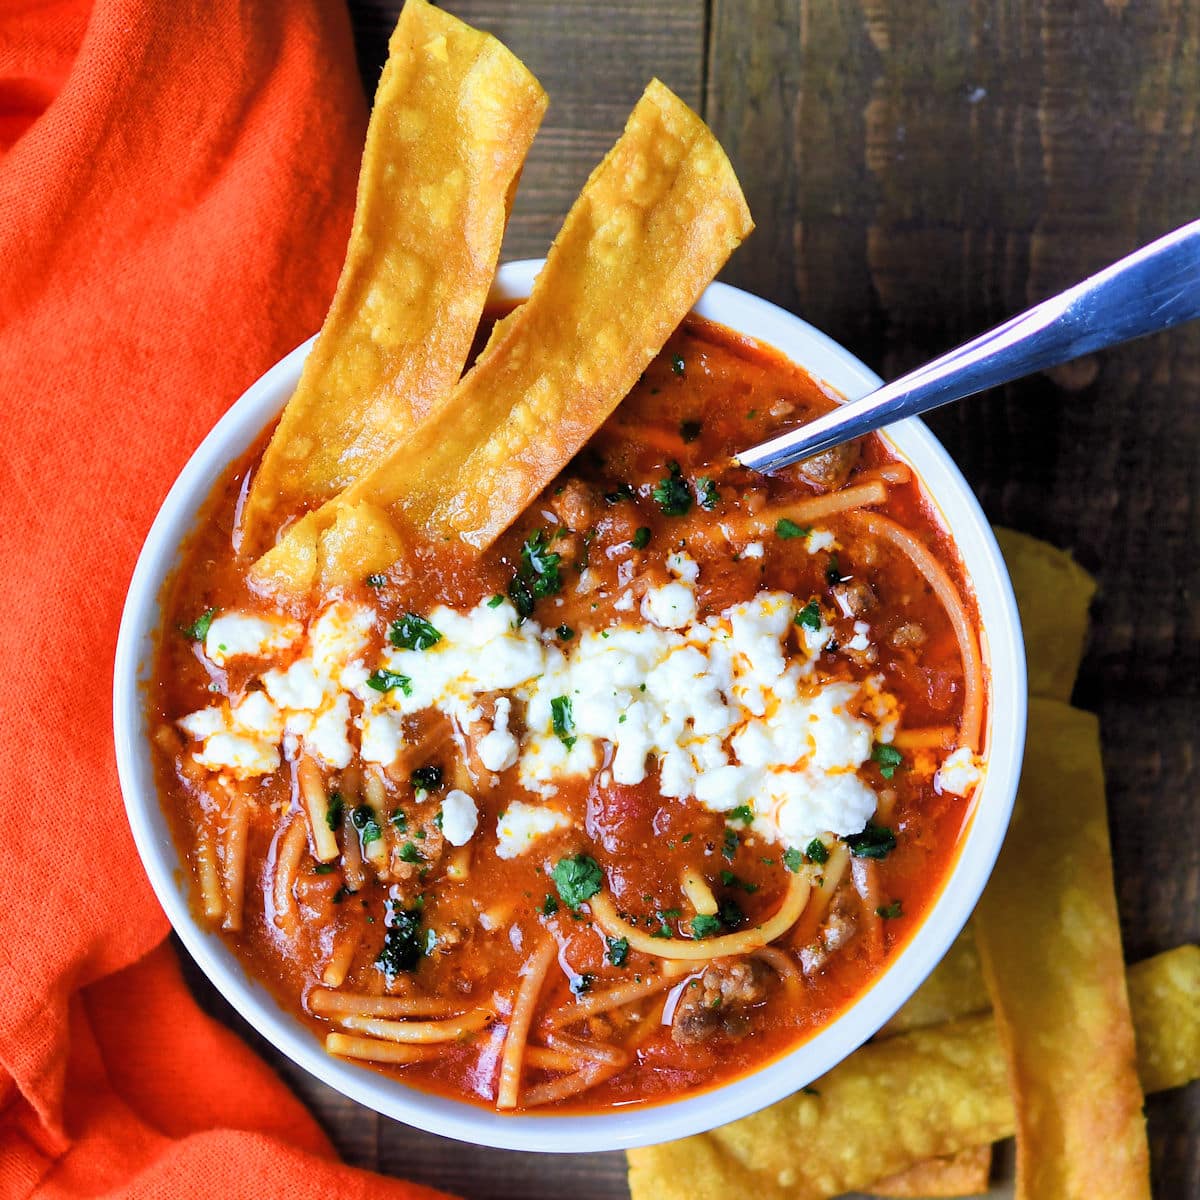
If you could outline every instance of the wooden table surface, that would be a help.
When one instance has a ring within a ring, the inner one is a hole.
[[[552,99],[549,113],[528,161],[505,245],[505,258],[542,256],[583,180],[616,136],[647,80],[657,75],[705,116],[735,163],[758,227],[722,276],[808,319],[891,378],[1200,213],[1200,0],[501,0],[451,0],[443,6],[503,39],[540,78]],[[1122,929],[1131,960],[1200,937],[1200,776],[1196,763],[1200,704],[1200,326],[1109,352],[943,411],[931,421],[994,519],[1072,549],[1100,581],[1092,639],[1074,701],[1101,716]],[[626,1196],[623,1155],[539,1156],[476,1149],[413,1131],[343,1099],[262,1048],[311,1106],[349,1162],[435,1184],[477,1200],[598,1200]],[[1200,1196],[1200,1083],[1147,1102],[1156,1197]],[[351,0],[363,83],[373,92],[400,0]],[[231,1024],[253,1036],[199,979],[201,998]]]

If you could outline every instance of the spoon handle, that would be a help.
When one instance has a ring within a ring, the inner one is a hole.
[[[1090,353],[1200,317],[1200,221],[1193,221],[1131,254],[1071,288],[1047,300],[901,378],[817,418],[799,428],[737,454],[738,463],[761,472],[782,467],[883,426]]]

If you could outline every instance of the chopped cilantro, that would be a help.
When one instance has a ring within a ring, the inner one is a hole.
[[[794,539],[808,536],[811,532],[811,527],[804,527],[785,517],[776,521],[775,532],[781,539]]]
[[[606,938],[607,948],[607,957],[610,964],[616,967],[622,967],[626,965],[629,948],[629,941],[625,938]]]
[[[333,904],[339,904],[343,902],[346,897],[355,894],[348,887],[343,884],[337,890],[330,899]]]
[[[685,363],[682,356],[677,354],[672,357],[671,363],[673,373],[678,376],[683,376],[685,372]]]
[[[443,780],[442,768],[435,764],[429,764],[414,770],[410,776],[410,784],[415,790],[436,791],[441,787]]]
[[[407,832],[407,816],[401,809],[397,809],[392,812],[389,818],[390,823],[400,832]]]
[[[549,550],[549,544],[544,530],[538,529],[528,536],[521,547],[519,566],[508,586],[508,593],[514,604],[522,621],[531,616],[537,600],[555,594],[561,590],[562,582],[559,567],[562,556]]]
[[[571,627],[565,624],[560,624],[556,630],[557,637],[563,641],[568,641],[574,638],[575,632]]]
[[[745,924],[746,920],[745,914],[737,903],[727,898],[720,901],[718,916],[723,927],[728,930],[735,930]]]
[[[570,734],[574,727],[574,723],[571,698],[565,696],[551,698],[551,709],[553,730],[568,750],[575,744],[576,738]]]
[[[739,840],[737,835],[733,829],[727,827],[724,832],[723,844],[721,852],[723,857],[728,861],[733,861],[739,846]]]
[[[666,516],[683,516],[690,510],[692,503],[691,494],[683,477],[681,469],[677,462],[668,463],[669,475],[655,484],[652,490],[652,497]]]
[[[903,754],[892,745],[884,743],[877,743],[872,748],[871,757],[880,767],[880,773],[884,779],[891,779],[894,775],[896,768],[903,763]]]
[[[822,621],[819,605],[815,599],[810,601],[807,605],[797,613],[794,619],[795,624],[814,632],[819,631]]]
[[[748,894],[755,894],[759,889],[759,885],[742,879],[732,872],[728,870],[721,870],[721,876],[722,884],[727,887],[735,887],[739,888]]]
[[[500,606],[504,601],[504,596],[501,594],[494,594],[487,602],[487,606],[494,609]]]
[[[753,812],[749,805],[743,804],[731,810],[727,815],[727,820],[732,821],[740,821],[746,824],[752,823],[754,816]]]
[[[438,643],[442,637],[441,633],[428,621],[416,614],[410,612],[392,622],[389,631],[389,640],[394,647],[423,651]]]
[[[195,641],[204,641],[217,613],[217,608],[209,608],[189,626],[183,627],[181,631],[185,637]]]
[[[685,443],[691,443],[695,441],[699,438],[702,427],[701,421],[697,420],[683,420],[680,425],[680,436]]]
[[[715,915],[700,914],[691,919],[691,928],[693,936],[698,939],[706,938],[720,933],[723,927],[720,918]]]
[[[316,863],[313,868],[313,872],[318,875],[325,875],[330,873],[335,869],[332,863]]]
[[[894,919],[902,916],[902,905],[901,901],[897,899],[892,901],[886,906],[877,907],[875,911],[878,916],[884,919]]]
[[[645,548],[649,543],[651,536],[651,530],[647,527],[638,527],[630,541],[630,543],[634,549],[640,550]]]
[[[802,864],[803,857],[801,852],[798,848],[790,847],[785,850],[783,857],[783,861],[785,866],[790,872],[795,873],[799,871]]]
[[[388,581],[387,575],[383,573],[373,573],[366,576],[365,581],[367,586],[377,589],[385,586]]]
[[[387,905],[388,912],[387,927],[383,946],[375,961],[377,966],[390,978],[402,972],[410,972],[415,970],[424,952],[421,935],[421,917],[419,908],[405,909],[398,901],[388,900]]]
[[[720,494],[713,480],[706,476],[700,476],[696,482],[697,493],[700,506],[706,510],[710,511],[715,508],[720,499]]]
[[[552,915],[557,912],[559,907],[557,899],[551,894],[547,893],[543,902],[540,907],[539,911],[544,915]]]
[[[433,819],[433,824],[438,831],[443,830],[443,810],[441,808]]]
[[[609,505],[614,505],[625,500],[635,500],[635,494],[631,485],[626,482],[622,482],[612,491],[605,493],[604,499]]]
[[[330,797],[326,813],[326,824],[331,831],[335,831],[341,820],[344,806],[342,796],[337,792],[333,792]]]
[[[654,938],[665,939],[671,939],[674,935],[670,928],[665,924],[661,924],[659,929],[651,932],[650,936]]]
[[[820,838],[815,838],[810,841],[805,850],[805,855],[810,862],[818,864],[823,864],[828,861],[829,855],[828,849]]]
[[[352,810],[351,817],[352,824],[359,833],[361,842],[364,848],[379,840],[382,836],[382,832],[375,816],[374,811],[369,805],[364,804],[356,807]]]
[[[404,843],[399,852],[399,856],[402,861],[408,863],[420,863],[425,861],[423,857],[411,840]]]
[[[694,834],[689,832],[682,836],[681,841],[682,843],[686,844],[693,840]]]
[[[399,687],[405,696],[412,696],[411,678],[403,674],[394,672],[384,669],[377,669],[366,679],[366,684],[374,690],[385,693]]]
[[[599,892],[604,882],[601,869],[594,859],[586,855],[582,854],[561,858],[553,869],[552,876],[560,898],[572,911],[578,910],[581,904]]]
[[[896,847],[896,836],[890,828],[869,822],[861,833],[849,836],[843,839],[853,855],[860,858],[883,859]]]

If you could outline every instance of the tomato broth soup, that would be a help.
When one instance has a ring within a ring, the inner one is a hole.
[[[187,862],[193,907],[286,1008],[303,1014],[331,1053],[367,1062],[415,1086],[504,1111],[590,1111],[677,1098],[742,1076],[800,1044],[836,1017],[875,980],[916,930],[948,876],[984,766],[980,742],[987,698],[974,602],[954,547],[912,473],[874,436],[766,477],[733,465],[733,452],[825,412],[834,401],[807,373],[767,347],[690,316],[597,434],[511,528],[482,556],[454,542],[424,545],[351,587],[285,607],[252,591],[235,544],[239,504],[263,446],[233,466],[206,506],[168,589],[151,692],[161,796]]]

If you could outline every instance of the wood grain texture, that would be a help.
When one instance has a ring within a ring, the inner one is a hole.
[[[505,258],[542,255],[583,180],[617,134],[647,79],[656,74],[704,113],[732,156],[759,226],[724,276],[808,318],[888,377],[933,356],[1200,212],[1200,0],[617,0],[451,0],[447,8],[503,38],[551,92],[551,108],[526,169],[505,247]],[[1071,549],[1100,580],[1093,635],[1075,700],[1101,715],[1122,929],[1130,958],[1200,938],[1200,604],[1200,329],[1183,329],[993,393],[937,414],[931,423],[962,467],[991,517]],[[252,1040],[311,1104],[347,1160],[439,1185],[473,1198],[605,1200],[625,1196],[623,1155],[542,1157],[473,1149],[398,1126],[338,1096],[271,1054],[191,970],[190,977],[208,1005]],[[1200,1195],[1200,1084],[1148,1101],[1155,1194],[1167,1198]],[[377,80],[399,0],[350,0],[367,91]]]

